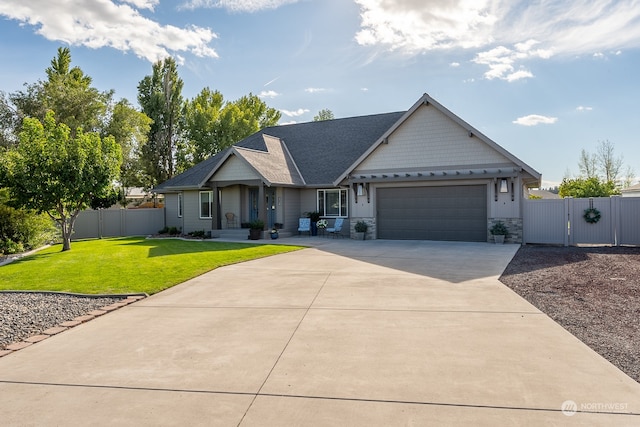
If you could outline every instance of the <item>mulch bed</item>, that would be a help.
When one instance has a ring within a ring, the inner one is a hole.
[[[632,378],[640,383],[640,247],[556,247],[527,245],[521,247],[502,275],[500,280]]]

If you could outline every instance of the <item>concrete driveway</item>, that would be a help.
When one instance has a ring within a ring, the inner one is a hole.
[[[0,359],[0,418],[2,425],[170,425],[275,426],[506,425],[640,425],[640,386],[497,280],[518,246],[476,243],[363,241],[293,238],[291,242],[313,242],[314,248],[221,268]]]

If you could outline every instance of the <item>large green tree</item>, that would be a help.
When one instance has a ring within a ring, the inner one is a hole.
[[[125,98],[114,103],[112,90],[102,92],[92,86],[92,79],[78,67],[72,66],[71,51],[67,48],[59,48],[49,67],[45,71],[46,79],[30,84],[25,84],[25,89],[10,94],[0,93],[0,145],[8,148],[16,146],[24,117],[32,117],[43,121],[47,111],[54,111],[57,123],[64,123],[69,127],[72,134],[81,128],[84,132],[97,131],[103,138],[111,134],[121,147],[124,156],[121,178],[123,187],[142,185],[143,177],[139,160],[140,148],[145,142],[149,128],[150,119],[135,109]]]
[[[57,122],[66,124],[73,134],[78,128],[86,132],[101,130],[107,115],[108,104],[113,95],[113,91],[101,92],[92,85],[92,79],[78,67],[71,67],[71,55],[70,48],[58,48],[57,56],[52,59],[50,67],[45,70],[47,79],[33,84],[25,85],[26,90],[13,93],[10,98],[18,113],[20,126],[24,117],[32,117],[43,120],[47,112],[51,110],[55,112]]]
[[[183,170],[219,152],[263,128],[276,125],[282,116],[278,110],[270,107],[256,95],[250,94],[232,102],[225,102],[224,98],[220,92],[205,88],[194,99],[184,102],[182,127],[184,139],[180,147],[178,155],[179,169]]]
[[[143,167],[140,159],[140,153],[147,140],[147,136],[150,129],[151,119],[143,113],[138,111],[125,99],[123,99],[114,104],[111,110],[111,114],[109,119],[101,133],[101,137],[113,136],[116,142],[120,145],[122,153],[122,161],[120,173],[120,183],[125,189],[132,187],[143,186],[145,182],[143,171]]]
[[[183,81],[178,77],[177,64],[173,58],[169,57],[152,65],[152,75],[143,77],[138,86],[138,100],[143,112],[153,121],[151,125],[146,143],[142,146],[141,157],[148,178],[147,187],[153,186],[173,177],[175,172],[175,161],[177,153],[177,147],[181,137],[179,123],[182,105],[182,95]]]
[[[108,196],[113,190],[113,183],[118,177],[121,160],[121,148],[111,136],[102,139],[97,132],[85,132],[79,127],[73,135],[68,125],[56,122],[53,111],[49,111],[42,122],[35,118],[25,118],[19,137],[18,146],[2,154],[1,164],[3,180],[13,200],[23,207],[46,213],[58,224],[61,230],[63,243],[63,251],[71,249],[70,241],[75,221],[79,212],[90,206],[92,200]]]

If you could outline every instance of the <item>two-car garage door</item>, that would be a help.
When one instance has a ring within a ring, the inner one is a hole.
[[[377,224],[378,238],[383,239],[416,240],[479,241],[485,242],[487,238],[487,185],[460,185],[458,186],[426,187],[377,188]]]

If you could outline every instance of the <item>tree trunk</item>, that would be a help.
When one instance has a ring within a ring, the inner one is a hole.
[[[67,217],[63,215],[58,219],[58,223],[60,224],[61,228],[63,244],[62,247],[62,252],[71,250],[71,237],[73,233],[74,224],[77,217],[79,213],[79,210],[73,212],[71,216]]]

